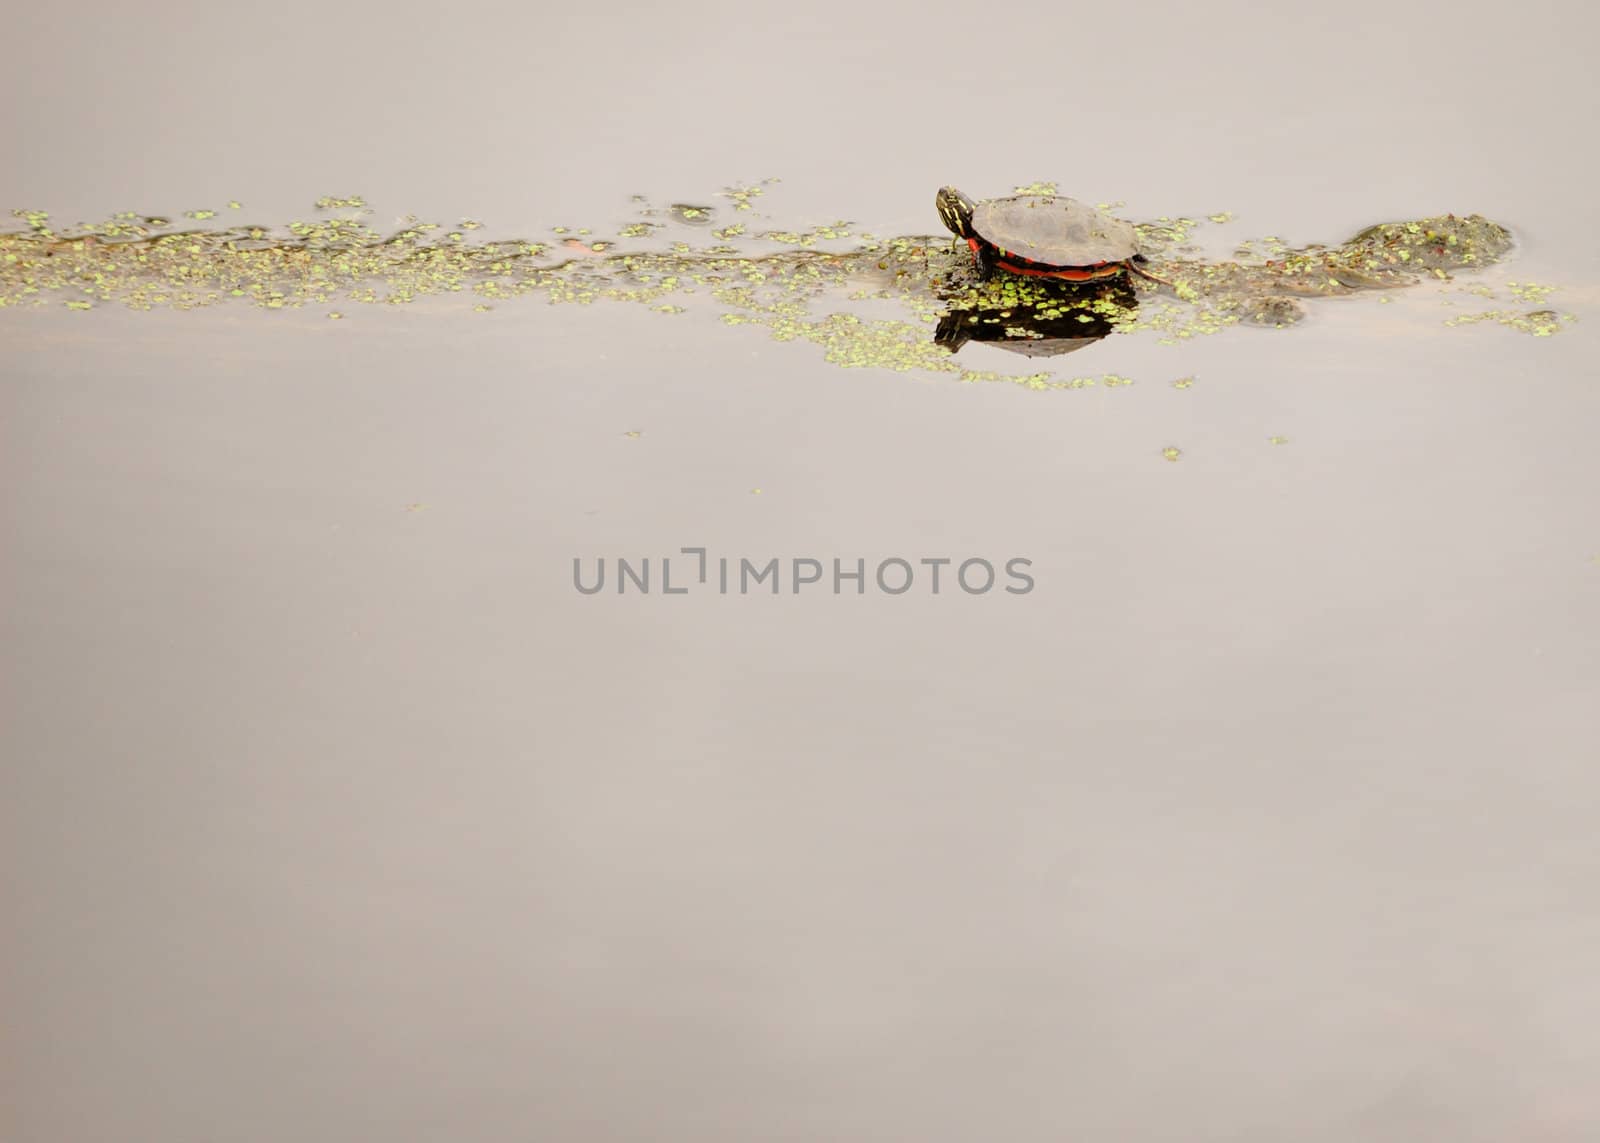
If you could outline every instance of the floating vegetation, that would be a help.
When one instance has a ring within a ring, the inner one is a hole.
[[[1536,337],[1550,336],[1578,319],[1574,314],[1544,308],[1543,304],[1558,288],[1552,285],[1512,281],[1504,284],[1502,288],[1514,301],[1533,308],[1517,309],[1498,307],[1470,311],[1444,319],[1443,324],[1453,327],[1486,323],[1493,323]],[[1491,302],[1501,300],[1495,289],[1485,283],[1466,288],[1458,288],[1457,292],[1471,298],[1480,298]],[[1454,301],[1446,300],[1443,305],[1454,306]]]
[[[703,226],[710,226],[715,212],[713,207],[679,203],[669,205],[668,212],[673,220],[686,225]]]
[[[167,217],[124,212],[102,222],[57,230],[43,211],[14,211],[23,228],[0,233],[0,307],[59,305],[80,311],[111,303],[138,310],[185,309],[239,302],[270,310],[327,307],[329,319],[345,319],[352,305],[401,305],[435,295],[471,294],[472,312],[491,312],[500,303],[531,297],[556,305],[633,302],[670,316],[712,306],[727,326],[754,326],[778,341],[809,341],[833,365],[945,374],[967,382],[1004,381],[1032,389],[1120,388],[1133,382],[1112,372],[1067,378],[1043,367],[1021,375],[964,367],[957,355],[970,341],[1000,347],[1039,364],[1116,335],[1145,334],[1166,345],[1242,325],[1285,327],[1303,320],[1305,299],[1398,289],[1500,261],[1512,245],[1506,229],[1478,216],[1448,216],[1371,226],[1341,245],[1290,248],[1274,236],[1241,243],[1230,261],[1206,261],[1188,243],[1197,227],[1231,221],[1231,214],[1159,218],[1134,224],[1159,286],[1123,278],[1078,285],[1004,274],[979,282],[967,247],[943,237],[877,237],[839,219],[807,229],[764,229],[753,206],[769,182],[719,191],[721,208],[681,202],[658,208],[635,196],[637,218],[598,238],[590,228],[555,227],[556,242],[479,239],[482,222],[466,218],[452,228],[406,216],[392,232],[379,231],[362,196],[322,197],[316,217],[279,226],[222,223],[216,210],[191,209],[181,230]],[[1516,281],[1503,287],[1513,304],[1452,316],[1449,326],[1491,322],[1539,337],[1555,332],[1574,319],[1546,305],[1554,287]],[[1038,182],[1015,188],[1022,194],[1056,194],[1056,183]],[[1495,290],[1481,285],[1461,293],[1496,303]],[[685,228],[708,232],[718,245],[694,243]]]
[[[1542,310],[1523,312],[1495,309],[1457,316],[1444,321],[1444,325],[1456,326],[1488,322],[1494,322],[1512,329],[1535,336],[1548,336],[1560,331],[1564,324],[1576,320],[1573,315],[1546,309]]]
[[[717,194],[721,197],[725,197],[731,200],[735,210],[748,211],[753,209],[751,200],[762,195],[764,191],[764,185],[759,184],[742,188],[727,188]],[[765,183],[775,183],[777,179],[767,179]]]

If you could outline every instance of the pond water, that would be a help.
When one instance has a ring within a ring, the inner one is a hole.
[[[1575,5],[1345,6],[1290,16],[1245,4],[879,10],[823,3],[774,12],[698,0],[657,10],[281,5],[251,17],[185,4],[130,16],[101,2],[11,18],[20,51],[3,76],[1,204],[18,209],[0,275],[6,765],[0,779],[9,992],[5,1138],[22,1143],[182,1140],[663,1140],[1590,1141],[1600,1135],[1597,991],[1600,617],[1593,149],[1566,127],[1595,118],[1594,14]],[[932,207],[941,184],[985,198],[1041,181],[1142,224],[1166,288],[1140,282],[1132,323],[1060,357],[932,344],[944,286],[970,286]],[[1205,273],[1341,244],[1369,225],[1453,214],[1509,227],[1505,257],[1379,289],[1307,288],[1292,326],[1256,325]],[[69,231],[126,212],[151,234],[260,225],[267,235],[85,250]],[[440,223],[375,266],[294,220],[395,233]],[[620,559],[651,568],[650,591],[616,591]],[[777,558],[781,591],[736,585]]]

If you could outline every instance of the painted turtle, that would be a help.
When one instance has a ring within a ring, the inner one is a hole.
[[[1133,264],[1141,260],[1134,226],[1067,197],[1048,195],[1023,195],[987,200],[976,204],[955,188],[946,186],[937,191],[936,206],[946,227],[972,247],[980,278],[988,279],[995,269],[1076,283],[1114,277],[1129,272],[1160,282]]]

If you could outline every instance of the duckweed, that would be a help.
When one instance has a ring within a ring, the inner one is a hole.
[[[110,303],[143,310],[245,303],[268,311],[326,306],[329,319],[343,320],[352,305],[402,305],[440,294],[471,293],[476,313],[522,298],[557,305],[633,302],[670,316],[713,306],[727,326],[758,326],[773,340],[809,342],[833,366],[944,374],[967,383],[1005,382],[1036,390],[1126,387],[1132,380],[1113,373],[1066,377],[1046,368],[1020,374],[966,368],[953,352],[968,340],[991,341],[1034,358],[1072,351],[1105,336],[1144,334],[1168,346],[1244,324],[1285,327],[1303,319],[1302,299],[1398,289],[1499,262],[1512,246],[1507,230],[1475,214],[1372,225],[1341,245],[1291,248],[1274,236],[1241,243],[1230,261],[1205,261],[1187,244],[1197,227],[1232,221],[1230,212],[1135,222],[1151,273],[1166,284],[1116,280],[1079,286],[1004,274],[979,282],[964,244],[929,236],[877,237],[838,219],[806,229],[764,228],[745,219],[715,227],[717,208],[681,202],[658,208],[636,197],[637,218],[596,239],[590,227],[553,227],[561,242],[479,239],[480,221],[464,218],[453,229],[407,216],[390,233],[377,228],[363,196],[319,198],[316,217],[279,226],[226,222],[214,209],[187,210],[181,230],[166,216],[121,212],[101,222],[57,229],[45,211],[16,210],[20,228],[0,232],[0,308],[58,304],[79,312]],[[1501,306],[1450,317],[1446,325],[1492,324],[1547,337],[1574,319],[1544,305],[1555,287],[1515,281],[1503,287],[1523,309]],[[753,204],[774,180],[719,191],[731,210],[759,218]],[[705,228],[719,244],[704,246],[682,237],[684,228]],[[1018,194],[1056,194],[1055,182],[1018,186]],[[1462,294],[1492,303],[1496,292],[1481,284]],[[1187,376],[1171,383],[1180,390],[1194,384]]]

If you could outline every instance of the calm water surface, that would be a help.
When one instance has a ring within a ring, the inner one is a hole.
[[[1061,361],[1061,372],[1128,375],[1133,386],[1052,392],[826,364],[818,348],[723,324],[710,300],[670,317],[639,306],[441,298],[345,311],[0,310],[3,686],[0,845],[9,1036],[0,1039],[0,1134],[14,1143],[867,1140],[1590,1141],[1600,1136],[1598,805],[1600,558],[1594,150],[1567,132],[1596,113],[1595,14],[1577,5],[1347,6],[1289,17],[1240,3],[1143,9],[936,6],[909,18],[855,7],[522,10],[282,6],[247,17],[193,4],[128,15],[98,3],[12,18],[23,50],[5,75],[1,201],[71,220],[245,202],[257,220],[303,218],[318,195],[360,193],[393,215],[487,219],[490,234],[545,237],[553,224],[615,228],[636,192],[666,203],[777,174],[760,208],[786,227],[847,218],[878,234],[930,234],[938,184],[986,196],[1041,177],[1135,217],[1235,212],[1213,238],[1332,242],[1381,219],[1478,211],[1515,229],[1517,254],[1476,280],[1557,285],[1547,304],[1580,319],[1552,337],[1443,323],[1460,297],[1426,284],[1394,297],[1315,300],[1293,330],[1235,329],[1173,345],[1117,336]],[[687,545],[737,559],[1030,558],[1032,593],[578,595],[571,561],[671,555]],[[1026,373],[1020,358],[970,345],[972,367]]]

